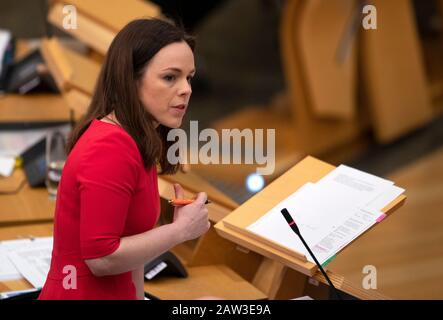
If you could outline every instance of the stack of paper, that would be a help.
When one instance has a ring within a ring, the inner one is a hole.
[[[394,186],[394,182],[345,166],[341,165],[316,183],[307,183],[247,228],[251,232],[266,240],[270,245],[281,247],[288,252],[293,251],[304,254],[308,261],[314,262],[298,237],[290,228],[280,212],[282,208],[287,208],[299,228],[300,232],[318,260],[320,264],[324,264],[339,251],[377,222],[381,221],[385,216],[381,210],[404,192],[404,189]]]
[[[7,177],[11,175],[14,168],[15,162],[15,158],[10,156],[1,156],[0,154],[0,176]]]
[[[36,288],[40,288],[44,285],[50,266],[53,243],[53,237],[43,237],[45,238],[40,238],[0,241],[0,280],[3,281],[18,279],[23,277],[31,283]]]

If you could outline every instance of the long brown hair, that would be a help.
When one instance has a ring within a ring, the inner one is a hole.
[[[71,151],[78,140],[94,119],[101,119],[113,111],[119,123],[130,135],[136,142],[146,168],[159,164],[161,168],[161,173],[166,174],[175,173],[180,165],[172,165],[167,159],[166,155],[169,147],[175,141],[167,141],[166,137],[171,128],[161,125],[155,128],[152,115],[143,107],[138,95],[137,83],[142,77],[148,63],[159,50],[172,43],[185,41],[194,52],[195,45],[194,38],[186,34],[184,30],[168,22],[157,19],[138,19],[129,23],[116,35],[109,48],[96,84],[96,88],[87,112],[72,131],[67,146],[67,153]]]

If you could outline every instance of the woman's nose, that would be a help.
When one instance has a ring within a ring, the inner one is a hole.
[[[192,88],[191,83],[187,80],[185,80],[181,86],[180,91],[180,95],[187,95],[192,93]]]

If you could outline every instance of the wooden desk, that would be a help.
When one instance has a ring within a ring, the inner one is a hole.
[[[52,222],[55,209],[55,201],[50,199],[46,188],[31,188],[27,182],[23,182],[25,183],[21,189],[15,194],[0,194],[0,226],[16,224],[43,222]],[[23,169],[15,169],[11,177],[5,178],[0,178],[0,190],[5,191],[16,190],[19,186],[26,178]]]
[[[233,271],[228,266],[217,264],[219,265],[211,265],[188,267],[188,278],[159,278],[155,280],[145,282],[145,290],[154,295],[163,299],[173,300],[176,299],[195,299],[204,296],[216,296],[221,298],[230,299],[263,300],[267,296]],[[0,241],[5,240],[35,237],[45,237],[53,235],[53,227],[52,223],[45,223],[22,226],[4,227],[0,227]],[[25,278],[15,280],[0,282],[0,292],[29,289],[33,287]]]
[[[246,227],[251,223],[257,220],[263,213],[268,211],[274,207],[277,203],[291,194],[299,187],[309,181],[315,182],[335,168],[333,166],[311,157],[307,157],[275,181],[262,191],[249,200],[238,209],[218,223],[215,227],[216,231],[222,236],[236,243],[269,258],[264,260],[255,278],[254,284],[271,298],[274,298],[281,286],[285,284],[284,277],[288,267],[303,273],[309,277],[315,276],[321,281],[325,281],[319,276],[315,275],[316,267],[313,263],[300,260],[289,254],[275,248],[261,241],[252,238],[238,230]],[[368,298],[367,292],[361,292],[355,288],[361,287],[361,282],[357,284],[346,282],[338,274],[334,278],[336,281],[335,285],[339,288],[345,289],[349,288],[350,294],[362,298]],[[392,212],[404,203],[405,197],[403,194],[382,211],[388,214]],[[380,296],[375,293],[371,297],[376,298]],[[288,189],[289,182],[292,187]],[[354,244],[350,244],[347,248],[352,246]],[[302,278],[302,282],[307,278]]]
[[[14,94],[12,95],[8,94],[0,97],[0,123],[13,123],[36,122],[66,122],[70,120],[70,111],[64,99],[60,95],[52,94],[32,94],[24,96]]]
[[[266,295],[228,266],[229,260],[225,255],[235,258],[243,264],[240,270],[242,275],[249,273],[241,269],[252,266],[250,262],[259,259],[253,255],[243,254],[234,251],[230,243],[225,243],[212,231],[197,241],[193,248],[189,248],[189,244],[183,244],[173,248],[175,252],[189,251],[193,266],[188,266],[189,277],[185,279],[175,278],[165,278],[147,282],[144,289],[150,293],[163,299],[191,299],[210,295],[230,299],[249,299],[254,300],[267,299]],[[0,206],[2,210],[0,217],[0,240],[13,239],[18,237],[41,236],[50,236],[52,232],[52,223],[30,225],[24,226],[6,226],[12,224],[41,221],[52,221],[55,208],[55,202],[49,200],[46,189],[32,189],[26,184],[17,195],[0,195]],[[173,182],[180,182],[185,190],[185,196],[190,197],[200,190],[205,190],[213,201],[209,209],[211,220],[215,222],[227,215],[237,204],[210,185],[203,179],[191,173],[179,173],[175,176],[160,176],[158,180],[160,197],[168,199],[173,197]],[[25,177],[22,170],[15,170],[10,178],[0,180],[0,190],[11,190],[16,188]],[[0,291],[21,290],[32,287],[24,278],[19,280],[0,283]],[[217,259],[211,259],[207,253],[215,247],[218,249]]]
[[[47,189],[45,188],[32,188],[27,184],[25,175],[22,169],[15,169],[11,177],[4,178],[0,177],[0,192],[16,190],[23,181],[25,183],[21,189],[15,194],[0,194],[0,225],[42,222],[48,222],[52,221],[55,208],[55,202],[49,199]],[[21,123],[48,123],[52,122],[57,123],[70,121],[70,112],[66,102],[60,95],[46,94],[32,94],[27,96],[16,95],[7,95],[0,97],[0,124]]]

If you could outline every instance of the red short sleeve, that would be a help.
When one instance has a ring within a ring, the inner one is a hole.
[[[114,131],[106,132],[101,138],[95,139],[82,156],[78,169],[78,177],[80,200],[80,238],[81,254],[83,259],[92,259],[108,255],[114,252],[119,246],[124,229],[131,198],[135,191],[137,185],[141,158],[135,143],[129,135],[119,129]]]

